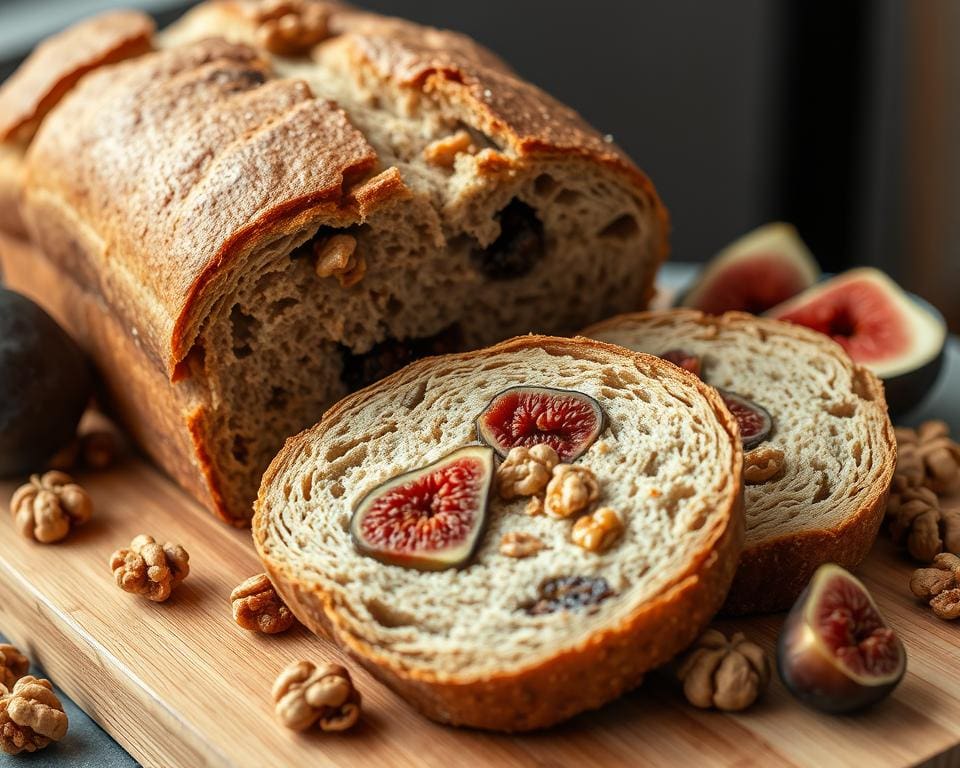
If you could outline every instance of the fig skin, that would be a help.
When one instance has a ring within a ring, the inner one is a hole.
[[[852,713],[876,703],[889,695],[900,682],[906,670],[906,651],[896,634],[893,639],[899,659],[899,669],[892,675],[881,678],[878,684],[869,684],[864,680],[856,680],[845,672],[842,667],[833,662],[834,655],[811,624],[807,615],[811,600],[818,599],[825,582],[839,574],[865,593],[871,605],[876,608],[865,587],[854,577],[843,569],[833,564],[825,564],[819,568],[788,614],[778,640],[777,664],[778,672],[786,688],[803,703],[815,709],[832,714]]]
[[[495,403],[503,397],[511,393],[574,398],[588,404],[593,414],[595,422],[589,436],[585,439],[570,452],[563,451],[561,447],[553,444],[547,439],[541,440],[551,444],[560,455],[561,462],[572,463],[581,457],[605,430],[607,425],[605,412],[599,402],[591,396],[579,391],[547,387],[522,385],[507,388],[494,395],[474,421],[478,441],[491,447],[500,459],[504,459],[513,447],[526,444],[521,442],[506,445],[497,440],[485,422]]]
[[[29,299],[13,291],[0,288],[0,476],[21,475],[42,470],[49,459],[75,437],[78,423],[92,395],[93,379],[85,356],[73,339],[40,307]]]
[[[371,557],[385,564],[427,571],[434,571],[465,567],[469,564],[483,537],[489,517],[489,505],[493,484],[495,463],[493,450],[487,446],[469,445],[452,452],[429,464],[397,475],[378,485],[363,497],[355,507],[350,523],[350,534],[355,548],[360,554]],[[372,544],[366,540],[360,530],[366,517],[376,500],[393,489],[415,481],[461,459],[468,457],[480,461],[483,472],[477,493],[476,518],[467,535],[460,542],[453,542],[443,549],[415,552],[393,551]]]

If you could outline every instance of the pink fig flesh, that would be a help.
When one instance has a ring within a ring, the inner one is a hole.
[[[493,450],[485,446],[466,446],[427,466],[397,476],[375,488],[362,499],[355,509],[350,524],[351,536],[358,551],[388,564],[424,570],[440,570],[465,565],[473,555],[485,527],[494,470]]]
[[[597,438],[604,428],[604,413],[599,403],[593,398],[581,392],[543,387],[520,386],[503,390],[494,397],[477,419],[477,433],[480,440],[493,448],[501,457],[505,457],[511,448],[518,446],[531,447],[544,442],[554,448],[562,462],[569,463],[581,456]]]
[[[787,617],[778,642],[778,668],[784,684],[801,701],[821,711],[839,713],[854,711],[875,703],[890,694],[904,676],[907,654],[894,631],[886,625],[871,597],[862,583],[845,570],[834,564],[825,564],[819,568]]]

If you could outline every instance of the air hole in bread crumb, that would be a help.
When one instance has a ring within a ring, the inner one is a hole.
[[[280,315],[288,309],[300,303],[296,298],[284,298],[275,301],[270,304],[268,308],[268,318],[272,321],[276,320]]]
[[[848,418],[853,416],[856,411],[856,403],[851,400],[846,400],[832,403],[826,407],[826,412],[833,416],[841,418]]]
[[[333,497],[338,499],[342,497],[345,493],[345,489],[343,485],[338,481],[333,483],[330,487],[330,493]]]
[[[639,226],[635,217],[630,214],[623,214],[606,225],[598,234],[599,238],[626,240],[636,235],[639,230]]]
[[[852,380],[852,389],[857,396],[866,401],[874,401],[874,393],[869,372],[862,368],[857,367],[855,370]]]
[[[571,206],[578,202],[582,197],[581,193],[574,190],[564,189],[555,197],[554,202],[559,205],[564,206]]]
[[[327,451],[324,457],[326,461],[331,462],[335,461],[341,458],[361,444],[365,444],[397,431],[397,426],[395,422],[390,422],[369,435],[331,446]],[[364,456],[367,450],[364,448]]]
[[[684,482],[673,484],[664,495],[663,499],[668,510],[673,513],[681,501],[694,496],[695,490],[693,486]]]
[[[817,503],[829,498],[832,492],[832,486],[826,472],[820,471],[819,476],[818,487],[812,499],[812,503]]]
[[[544,197],[548,197],[552,196],[559,186],[559,182],[547,173],[542,173],[535,178],[534,183],[534,191],[537,196]]]
[[[249,447],[250,439],[238,434],[234,436],[231,448],[231,453],[234,459],[241,465],[246,465],[249,460]]]
[[[422,380],[417,383],[417,386],[405,395],[401,404],[408,410],[412,410],[422,403],[424,399],[426,391],[426,381]]]
[[[416,621],[415,617],[408,613],[400,610],[393,606],[389,606],[378,599],[374,598],[364,601],[364,605],[367,609],[374,621],[386,628],[391,628],[414,625]]]
[[[312,474],[308,474],[301,477],[301,490],[303,501],[310,501],[312,497],[312,491],[313,479]]]
[[[652,477],[657,475],[659,468],[659,463],[657,451],[653,451],[647,459],[640,472],[646,476]]]
[[[855,462],[858,467],[861,465],[863,451],[862,444],[859,440],[854,442],[851,448],[851,454],[853,457]]]
[[[231,308],[230,319],[232,331],[234,356],[239,360],[252,354],[251,342],[257,333],[260,323],[256,318],[243,312],[239,305],[235,305]]]

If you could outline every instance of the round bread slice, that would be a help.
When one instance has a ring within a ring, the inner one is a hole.
[[[668,661],[694,639],[720,607],[735,570],[743,535],[741,452],[736,424],[715,391],[688,373],[657,358],[590,340],[527,336],[476,352],[424,359],[334,405],[318,425],[289,440],[264,475],[252,530],[260,557],[276,589],[303,624],[330,637],[429,718],[453,724],[508,731],[543,727],[607,702],[640,683],[645,672]],[[601,488],[598,504],[615,508],[626,525],[620,540],[602,554],[582,549],[570,540],[574,520],[524,514],[528,498],[505,501],[491,493],[486,529],[471,560],[462,568],[428,572],[385,563],[360,553],[351,541],[350,522],[355,507],[374,487],[477,441],[475,420],[497,393],[521,385],[575,390],[597,399],[605,413],[605,428],[576,463],[593,471]],[[610,594],[596,604],[535,614],[530,611],[545,583],[566,576],[605,581]],[[536,535],[546,547],[523,559],[500,554],[501,538],[510,531]]]
[[[849,569],[857,566],[868,553],[880,527],[896,461],[896,444],[881,381],[868,370],[853,363],[839,345],[822,334],[794,325],[741,313],[712,316],[691,310],[667,310],[623,315],[594,325],[583,332],[586,336],[658,355],[677,349],[701,357],[703,380],[714,386],[743,395],[771,412],[774,424],[770,438],[754,448],[755,452],[770,448],[782,450],[785,463],[783,473],[764,482],[747,484],[745,491],[746,541],[737,574],[723,610],[728,613],[772,612],[789,608],[820,564],[831,561]]]

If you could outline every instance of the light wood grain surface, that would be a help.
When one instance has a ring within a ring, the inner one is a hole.
[[[335,648],[299,629],[271,638],[246,632],[232,623],[228,595],[237,582],[260,570],[246,531],[228,529],[198,508],[156,470],[131,457],[113,471],[81,477],[97,504],[94,520],[61,545],[41,546],[16,535],[8,514],[0,515],[0,628],[36,660],[65,691],[143,764],[167,768],[209,766],[458,766],[694,765],[699,766],[905,766],[936,758],[936,765],[955,765],[960,735],[960,625],[941,622],[912,600],[906,585],[913,566],[882,540],[860,572],[908,649],[908,674],[891,699],[859,716],[833,717],[812,712],[795,702],[777,680],[755,708],[736,716],[695,710],[686,704],[666,673],[655,673],[641,689],[604,708],[539,734],[508,736],[447,728],[430,723],[348,660],[365,701],[362,725],[344,734],[295,735],[274,722],[269,691],[277,672],[292,659],[338,659]],[[116,589],[107,562],[111,552],[141,532],[183,544],[191,554],[191,575],[166,604],[154,604]],[[772,650],[782,616],[719,622],[722,630],[743,629]],[[0,501],[5,507],[14,486],[0,483]]]

